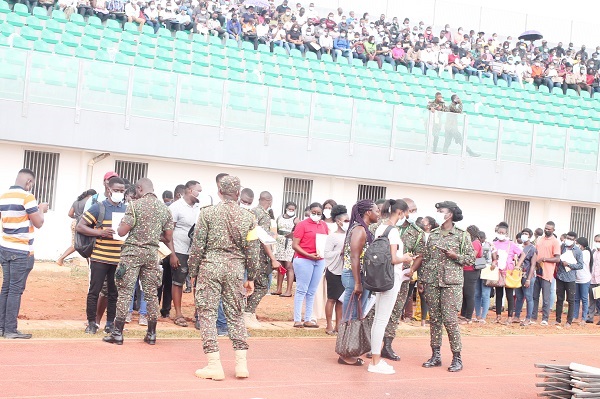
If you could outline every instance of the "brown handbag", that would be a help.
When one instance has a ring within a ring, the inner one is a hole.
[[[371,350],[371,322],[363,317],[361,303],[359,299],[353,294],[350,299],[348,306],[345,313],[342,318],[342,322],[339,327],[336,342],[335,352],[342,357],[357,357],[363,355]],[[349,320],[354,305],[358,307],[358,318],[354,320]]]

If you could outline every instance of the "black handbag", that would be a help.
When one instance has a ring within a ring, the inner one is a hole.
[[[476,258],[475,261],[474,265],[473,265],[475,270],[479,270],[484,269],[487,265],[487,259],[483,257],[479,258]]]
[[[357,357],[363,355],[371,350],[371,322],[363,318],[361,304],[356,296],[352,295],[345,314],[342,318],[342,322],[339,327],[336,342],[335,352],[342,357]],[[358,306],[358,319],[353,320],[349,320],[348,316],[352,313],[353,306]]]

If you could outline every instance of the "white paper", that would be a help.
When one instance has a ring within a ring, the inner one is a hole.
[[[316,234],[316,250],[317,254],[320,258],[324,258],[325,254],[325,251],[326,243],[328,235],[324,234]]]
[[[577,262],[572,250],[568,250],[560,256],[560,260],[567,263],[568,264],[576,264]]]
[[[367,302],[365,309],[363,311],[363,317],[365,317],[374,306],[376,302],[376,299],[377,295],[371,295]]]
[[[501,270],[505,270],[507,266],[508,256],[508,252],[504,250],[499,250],[497,251],[498,259],[498,268]]]
[[[600,299],[600,286],[593,288],[593,291],[592,289],[594,299]]]
[[[481,270],[480,279],[485,280],[490,280],[494,281],[499,280],[499,270],[497,267],[493,270],[491,270],[491,265],[487,265],[484,269]]]
[[[112,215],[112,229],[114,230],[113,239],[116,240],[121,241],[125,241],[128,235],[128,234],[122,237],[118,235],[117,231],[120,224],[125,214],[126,213],[119,213],[113,212]]]
[[[258,225],[255,229],[258,238],[261,242],[262,243],[266,245],[276,244],[276,239],[272,237],[269,233],[259,226]]]

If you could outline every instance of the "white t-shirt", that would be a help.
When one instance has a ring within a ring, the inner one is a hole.
[[[576,283],[583,284],[589,283],[591,280],[591,274],[589,266],[591,257],[590,252],[586,250],[587,251],[582,251],[584,267],[580,270],[576,270]]]
[[[184,198],[181,198],[174,202],[169,206],[169,210],[171,211],[175,227],[173,231],[173,241],[175,252],[181,254],[189,254],[191,240],[188,236],[189,231],[196,222],[197,220],[200,208],[198,203],[191,206],[186,202]]]
[[[398,229],[394,227],[388,234],[388,238],[390,242],[390,245],[398,245],[398,249],[396,255],[398,257],[402,257],[403,253],[403,243],[400,236]],[[379,237],[386,232],[385,231],[389,225],[387,224],[381,224],[377,229],[375,233],[375,238]],[[402,264],[393,265],[397,271],[402,269]]]

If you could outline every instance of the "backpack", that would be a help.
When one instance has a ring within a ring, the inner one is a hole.
[[[392,289],[394,285],[394,267],[392,263],[392,256],[390,250],[390,242],[388,236],[390,231],[396,227],[392,226],[388,226],[383,234],[377,238],[372,242],[364,253],[362,273],[363,275],[363,285],[365,289],[374,292],[383,292]]]
[[[81,256],[85,258],[89,258],[93,251],[96,241],[97,237],[87,236],[76,231],[74,239],[74,248]],[[98,202],[99,209],[99,213],[95,227],[96,228],[101,228],[104,219],[105,213],[105,209],[104,205],[100,202]]]

